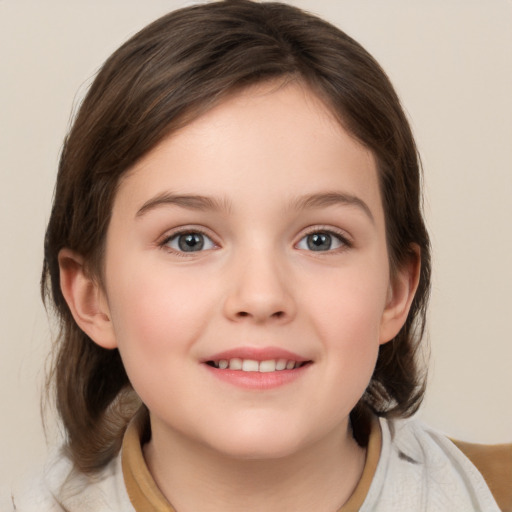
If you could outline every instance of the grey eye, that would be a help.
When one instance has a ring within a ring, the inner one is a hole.
[[[167,241],[165,245],[178,252],[196,252],[211,249],[215,247],[214,242],[209,237],[202,233],[196,232],[189,232],[187,233],[180,233],[173,236]]]
[[[340,236],[333,233],[319,231],[307,235],[300,240],[297,246],[300,249],[312,251],[327,251],[339,248],[347,244]]]

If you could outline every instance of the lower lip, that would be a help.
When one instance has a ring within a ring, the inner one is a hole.
[[[306,364],[298,368],[291,370],[283,370],[271,372],[246,372],[239,370],[232,370],[226,369],[222,370],[205,364],[205,368],[213,375],[217,378],[232,385],[242,388],[257,390],[267,390],[277,388],[292,382],[303,376],[311,364]]]

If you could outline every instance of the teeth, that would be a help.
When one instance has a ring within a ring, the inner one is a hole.
[[[242,370],[243,368],[243,363],[242,359],[236,358],[232,358],[234,359],[229,360],[229,369],[234,370]]]
[[[259,370],[259,365],[258,361],[254,360],[244,359],[242,365],[242,371],[247,372],[258,372]]]
[[[261,361],[259,364],[259,372],[274,372],[276,369],[276,361],[274,360],[270,360],[266,361]]]
[[[225,360],[225,359],[213,362],[213,366],[220,369],[227,369],[248,372],[270,373],[275,371],[290,370],[300,367],[301,363],[291,360],[282,359],[272,360],[266,360],[260,362],[256,360],[236,358],[233,358],[229,360]]]
[[[276,363],[276,370],[283,370],[286,368],[287,360],[285,359],[278,359]]]

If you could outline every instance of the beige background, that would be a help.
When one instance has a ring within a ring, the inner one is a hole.
[[[304,0],[290,2],[326,17],[362,43],[379,60],[392,79],[411,118],[424,163],[426,178],[426,212],[434,248],[434,277],[429,334],[432,354],[429,391],[421,415],[431,424],[459,438],[483,442],[512,441],[512,326],[512,1],[506,0]],[[44,458],[46,446],[40,419],[39,402],[45,361],[51,336],[38,294],[43,232],[48,217],[59,150],[68,125],[72,106],[78,102],[97,67],[121,42],[151,20],[173,8],[192,2],[147,0],[0,0],[0,273],[0,402],[2,411],[0,445],[0,484],[5,484]]]

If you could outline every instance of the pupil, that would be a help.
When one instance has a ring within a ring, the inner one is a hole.
[[[314,251],[329,250],[331,246],[331,236],[325,233],[317,233],[309,236],[307,241],[309,249]]]
[[[197,251],[202,249],[204,245],[204,240],[202,235],[197,233],[190,234],[184,235],[179,238],[179,246],[182,251],[188,252]]]

